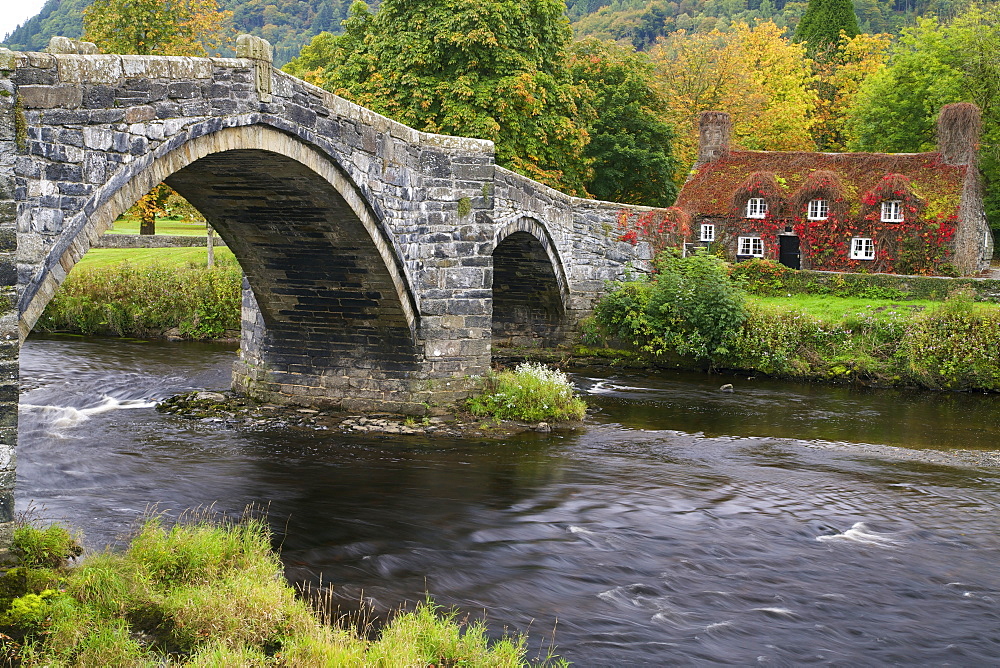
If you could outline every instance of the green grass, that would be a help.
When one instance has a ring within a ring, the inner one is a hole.
[[[147,266],[155,264],[165,267],[205,267],[207,260],[207,249],[203,247],[183,248],[149,248],[127,249],[90,249],[77,264],[71,273],[97,267],[107,267],[127,261],[136,266]],[[223,246],[214,249],[216,264],[221,265],[236,265],[236,260],[231,251]]]
[[[942,302],[929,300],[907,300],[875,299],[855,297],[840,297],[828,295],[793,294],[785,297],[772,297],[748,296],[748,302],[780,308],[794,308],[825,322],[832,324],[862,316],[868,316],[878,319],[918,313],[922,311],[939,307]],[[974,310],[980,312],[994,311],[1000,308],[999,304],[979,302],[973,305]]]
[[[198,236],[208,236],[205,222],[163,219],[157,219],[155,227],[156,234],[167,235]],[[115,221],[113,229],[108,233],[117,234],[139,234],[140,221],[136,219],[121,218]]]
[[[336,615],[331,595],[299,597],[283,578],[281,561],[270,547],[270,533],[263,519],[249,518],[235,522],[194,515],[170,527],[156,517],[145,521],[124,552],[103,552],[90,555],[77,567],[44,571],[46,578],[23,577],[24,565],[0,579],[21,584],[17,597],[6,599],[0,612],[0,633],[6,634],[1,649],[25,666],[270,666],[419,666],[518,667],[528,665],[524,636],[507,636],[491,643],[482,622],[467,624],[428,599],[411,612],[398,612],[379,633],[364,625],[360,628],[324,623]],[[566,665],[550,656],[540,665]]]
[[[940,303],[928,300],[915,300],[909,301],[860,298],[856,297],[839,297],[828,295],[793,294],[789,297],[771,297],[747,296],[749,302],[784,308],[792,308],[800,310],[812,316],[829,323],[839,322],[849,317],[867,314],[877,317],[890,313],[914,313],[940,305]]]

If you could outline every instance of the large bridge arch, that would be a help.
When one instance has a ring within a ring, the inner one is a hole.
[[[389,276],[412,339],[416,337],[419,307],[398,248],[391,236],[375,215],[370,204],[337,165],[335,157],[283,132],[261,124],[230,127],[208,132],[196,124],[182,137],[127,165],[94,193],[66,227],[38,270],[25,285],[19,300],[19,324],[21,340],[26,336],[71,269],[115,220],[158,183],[167,181],[199,208],[210,215],[210,221],[241,261],[253,263],[251,249],[203,190],[216,180],[209,163],[217,169],[235,161],[240,164],[243,180],[266,178],[272,171],[287,178],[290,170],[314,175],[326,183],[337,196],[330,203],[332,216],[359,225],[380,257]],[[250,285],[259,303],[264,307],[264,320],[274,322],[274,313],[251,276]],[[254,168],[254,156],[264,168]]]

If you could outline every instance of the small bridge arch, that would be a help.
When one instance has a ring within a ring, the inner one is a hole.
[[[567,319],[571,306],[569,284],[559,251],[546,226],[529,215],[520,215],[498,227],[494,240],[492,286],[493,307],[491,332],[494,346],[515,346],[536,347],[556,345],[563,342],[568,334]]]

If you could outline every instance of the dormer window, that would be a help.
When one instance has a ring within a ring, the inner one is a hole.
[[[903,222],[904,220],[901,200],[886,200],[881,203],[881,222]]]
[[[828,201],[825,199],[814,199],[808,202],[807,215],[808,220],[813,221],[826,220],[829,216],[829,210]]]
[[[746,217],[753,219],[762,219],[766,217],[768,208],[766,200],[763,198],[750,198],[747,203],[746,212]]]

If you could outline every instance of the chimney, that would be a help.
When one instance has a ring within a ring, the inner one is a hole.
[[[727,112],[709,111],[699,113],[699,144],[698,157],[694,167],[696,169],[707,163],[715,160],[728,154],[732,125],[730,116]]]
[[[976,165],[977,161],[981,126],[981,114],[978,107],[971,103],[955,103],[942,106],[937,123],[937,135],[938,149],[945,163],[958,166],[967,165]]]

